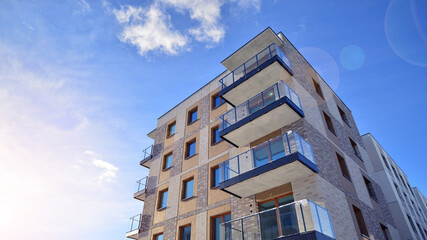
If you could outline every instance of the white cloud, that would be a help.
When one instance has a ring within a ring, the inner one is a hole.
[[[107,162],[103,160],[97,158],[95,152],[88,150],[85,152],[92,157],[92,162],[91,160],[92,165],[103,170],[99,176],[98,177],[98,181],[99,183],[108,182],[112,182],[115,180],[117,171],[119,170],[119,168],[110,163]],[[72,165],[75,166],[80,166],[78,165]]]
[[[239,9],[247,10],[253,8],[259,11],[260,7],[260,0],[156,0],[147,8],[131,6],[128,5],[116,10],[110,3],[104,1],[103,5],[107,12],[114,14],[118,22],[123,25],[123,30],[120,36],[120,41],[136,46],[140,55],[144,55],[149,52],[159,50],[164,53],[168,54],[175,55],[189,48],[188,46],[192,39],[201,42],[207,43],[207,47],[211,47],[224,39],[226,33],[225,26],[221,21],[221,9],[225,3],[233,3],[238,5]],[[196,21],[197,25],[190,26],[185,30],[180,31],[173,26],[171,17],[166,11],[172,10],[184,15],[187,14],[191,20]]]
[[[194,36],[197,41],[204,42],[213,43],[217,43],[224,38],[225,34],[224,26],[220,23],[221,13],[221,8],[222,2],[218,0],[159,0],[160,2],[171,5],[179,10],[184,11],[182,10],[188,11],[191,19],[199,22],[199,26],[189,29],[190,34]]]
[[[76,9],[73,10],[73,13],[74,15],[87,13],[90,12],[91,12],[91,7],[89,3],[85,0],[78,0],[80,1],[76,1]]]
[[[143,55],[150,51],[159,50],[164,53],[174,55],[178,54],[187,45],[188,41],[187,37],[183,36],[180,32],[174,29],[171,23],[170,16],[161,11],[154,3],[148,10],[144,9],[141,7],[134,7],[130,6],[122,7],[120,10],[114,9],[113,12],[118,22],[121,23],[124,27],[123,31],[120,36],[120,40],[124,42],[129,43],[137,47],[139,54]]]

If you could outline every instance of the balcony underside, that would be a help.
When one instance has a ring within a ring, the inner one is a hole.
[[[277,238],[277,240],[335,240],[335,238],[332,238],[316,231],[312,231],[312,232],[297,234],[291,236],[281,237]]]
[[[219,94],[223,99],[232,105],[236,106],[240,104],[266,89],[281,80],[288,82],[292,77],[293,73],[283,61],[276,55],[265,62],[255,69],[246,74],[246,75],[220,91]]]
[[[249,59],[273,43],[280,46],[282,42],[278,36],[274,32],[271,28],[267,28],[262,32],[243,46],[229,56],[221,62],[223,66],[230,70],[235,69]]]
[[[220,131],[219,136],[233,145],[238,147],[246,145],[282,127],[290,124],[298,120],[304,116],[303,112],[287,97],[284,97],[276,101],[228,127]]]
[[[151,155],[148,157],[147,157],[144,159],[140,161],[140,165],[149,169],[150,167],[150,165],[152,157]]]
[[[141,201],[145,201],[146,195],[146,190],[141,190],[141,191],[134,193],[134,199],[141,200]]]
[[[138,239],[138,234],[139,230],[137,229],[126,233],[126,238],[137,239]]]
[[[273,161],[269,163],[246,172],[220,183],[220,189],[231,194],[242,198],[257,194],[293,181],[310,175],[319,170],[314,163],[310,161],[300,153],[294,153]]]

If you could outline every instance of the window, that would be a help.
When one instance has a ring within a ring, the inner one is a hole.
[[[167,131],[167,137],[169,137],[175,134],[175,132],[176,122],[172,122],[174,123],[170,123],[168,126]]]
[[[213,95],[212,98],[212,109],[214,109],[218,107],[224,103],[224,101],[220,96],[219,98],[219,94],[217,93]]]
[[[183,186],[182,199],[184,200],[190,198],[194,196],[194,179],[192,176],[192,178],[185,180],[184,179]]]
[[[163,240],[163,233],[158,233],[160,234],[155,234],[153,238],[153,240]]]
[[[211,188],[215,188],[219,186],[220,178],[220,170],[219,166],[214,166],[216,167],[211,168]]]
[[[403,200],[403,198],[400,192],[399,188],[395,182],[394,184],[395,188],[400,198]]]
[[[180,240],[191,240],[191,225],[187,225],[187,226],[180,227]]]
[[[341,171],[344,177],[351,181],[351,178],[345,161],[344,158],[337,153],[336,154],[340,167]]]
[[[194,122],[198,119],[198,111],[197,107],[195,108],[190,111],[189,110],[188,117],[188,124],[190,124]]]
[[[333,126],[331,118],[325,113],[323,111],[323,114],[328,128],[335,136],[335,131]]]
[[[164,156],[163,166],[163,170],[166,170],[170,168],[171,167],[172,159],[172,152]]]
[[[391,170],[389,165],[386,159],[382,154],[381,156],[386,167],[390,170]]]
[[[382,230],[385,240],[389,240],[390,238],[389,237],[388,228],[381,224],[380,225]]]
[[[396,178],[398,178],[398,175],[394,167],[392,165],[392,169]]]
[[[191,141],[186,144],[186,158],[188,158],[196,154],[196,139],[195,139]]]
[[[413,221],[412,220],[412,219],[408,214],[407,217],[414,232],[414,233],[418,234],[417,230]]]
[[[219,136],[219,126],[215,126],[217,127],[213,127],[211,130],[211,139],[212,145],[217,143],[221,141],[222,140]]]
[[[353,207],[354,214],[355,214],[359,229],[362,235],[368,237],[369,235],[362,213],[360,209],[354,206]]]
[[[374,189],[373,185],[369,180],[364,177],[363,176],[365,184],[367,188],[369,194],[371,198],[378,202]]]
[[[159,192],[158,209],[161,209],[166,208],[167,204],[168,190],[169,189],[164,189],[166,190],[163,190]]]
[[[351,139],[349,139],[355,155],[360,159],[361,159],[361,158],[358,148],[357,144]]]
[[[212,217],[212,222],[211,220],[212,226],[212,240],[220,240],[221,238],[221,224],[227,222],[231,221],[231,214],[229,213],[225,214],[224,214],[214,217]],[[231,239],[231,225],[229,226],[225,226],[225,239]]]
[[[341,117],[344,122],[349,126],[350,126],[350,125],[349,121],[345,113],[341,108],[337,106]]]
[[[324,99],[324,95],[323,94],[320,86],[318,82],[313,79],[312,79],[315,89],[318,95],[323,99]]]

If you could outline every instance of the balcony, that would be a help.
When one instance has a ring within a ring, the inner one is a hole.
[[[237,106],[257,93],[277,82],[280,80],[287,80],[291,78],[293,74],[290,66],[290,62],[288,58],[280,49],[276,44],[272,44],[238,67],[226,76],[219,80],[220,90],[219,95],[233,106]]]
[[[220,181],[219,188],[222,190],[238,197],[247,197],[285,184],[297,179],[308,176],[314,172],[318,172],[311,145],[300,136],[293,131],[289,131],[288,133],[281,135],[221,163],[220,166]]]
[[[147,183],[148,177],[144,177],[136,182],[136,192],[134,194],[134,198],[143,201],[145,201],[146,194],[147,188]]]
[[[126,237],[129,238],[134,239],[138,239],[138,235],[141,221],[141,214],[139,214],[130,218],[131,222],[130,230],[126,233]]]
[[[333,229],[328,211],[312,201],[305,199],[298,201],[241,218],[226,222],[221,224],[220,240],[242,240],[246,239],[267,240],[301,240],[312,239],[331,240],[335,239]]]
[[[150,146],[143,150],[142,153],[142,160],[140,161],[140,165],[146,167],[146,168],[150,168],[150,161],[148,160],[151,160],[153,156],[153,145],[150,145]]]
[[[220,137],[237,147],[246,145],[286,125],[293,123],[304,116],[299,96],[283,81],[280,81],[253,97],[247,101],[220,116]]]

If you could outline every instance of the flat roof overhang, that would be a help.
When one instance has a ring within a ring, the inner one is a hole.
[[[134,194],[133,198],[141,201],[145,201],[146,195],[146,191],[145,189],[140,191],[139,191],[135,193]]]
[[[139,229],[137,229],[126,233],[126,238],[137,239],[138,239],[138,237]]]
[[[292,102],[289,98],[285,96],[272,103],[243,119],[224,129],[219,132],[220,137],[235,146],[238,147],[246,145],[282,127],[290,124],[305,116],[304,115],[303,111]]]
[[[297,152],[273,161],[269,163],[233,177],[225,181],[220,183],[219,188],[224,191],[235,196],[242,198],[251,196],[288,183],[297,179],[303,178],[319,171],[316,165],[298,152]]]
[[[263,31],[244,45],[226,58],[220,63],[224,66],[231,71],[235,69],[249,59],[273,43],[276,43],[276,45],[280,45],[284,42],[277,36],[277,34],[269,27]]]
[[[288,82],[292,77],[293,73],[291,69],[276,55],[268,60],[257,68],[248,73],[243,77],[221,90],[218,95],[233,106],[237,106],[276,83],[281,80]]]

